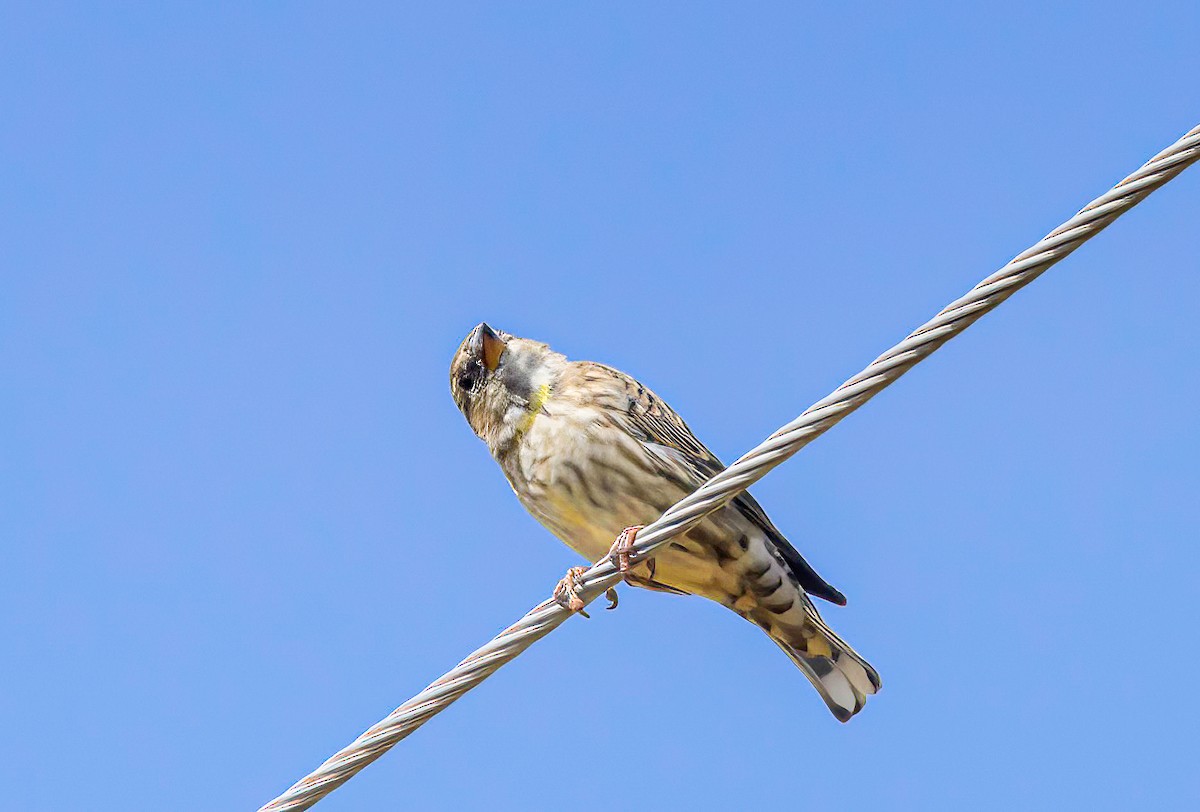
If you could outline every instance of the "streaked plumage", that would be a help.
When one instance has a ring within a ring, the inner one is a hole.
[[[668,405],[628,375],[594,362],[573,362],[541,343],[495,331],[481,323],[462,343],[451,364],[451,392],[476,434],[486,442],[524,507],[553,533],[591,562],[605,555],[623,527],[649,523],[724,467]],[[812,682],[838,720],[849,720],[880,687],[878,673],[823,622],[809,595],[844,605],[845,598],[814,571],[773,524],[754,498],[746,492],[684,536],[655,551],[652,575],[645,564],[634,568],[630,583],[710,598],[761,627]]]

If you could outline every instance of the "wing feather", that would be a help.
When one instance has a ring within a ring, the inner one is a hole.
[[[685,491],[691,492],[725,468],[724,464],[698,439],[680,416],[665,402],[649,389],[619,370],[592,362],[580,362],[597,371],[611,375],[623,384],[627,401],[623,409],[625,428],[643,444],[651,455],[660,461],[661,474],[673,480]],[[839,605],[846,605],[845,596],[821,577],[773,524],[759,503],[747,491],[732,499],[731,504],[764,533],[793,571],[803,589],[808,593]]]

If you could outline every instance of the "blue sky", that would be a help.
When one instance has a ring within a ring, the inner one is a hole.
[[[10,809],[252,809],[269,799],[546,595],[575,557],[524,513],[447,394],[447,362],[463,335],[480,320],[628,370],[670,400],[720,457],[733,459],[1197,122],[1200,10],[1194,3],[957,5],[611,4],[394,7],[338,4],[8,5],[0,15],[0,369],[7,384],[0,402],[0,640],[6,664],[0,703],[0,771]],[[642,809],[1196,808],[1196,607],[1200,527],[1196,301],[1200,301],[1200,171],[1192,169],[754,488],[775,521],[850,602],[825,617],[881,670],[886,688],[849,726],[836,723],[801,676],[757,630],[712,603],[625,590],[620,610],[570,622],[325,801],[319,809]]]

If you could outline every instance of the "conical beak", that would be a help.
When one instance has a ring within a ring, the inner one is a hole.
[[[502,339],[486,322],[482,322],[471,332],[470,345],[472,355],[480,361],[488,371],[495,371],[499,364],[506,345]]]

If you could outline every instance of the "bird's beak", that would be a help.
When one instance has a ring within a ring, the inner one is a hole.
[[[499,364],[506,345],[502,338],[485,322],[481,322],[473,331],[470,340],[470,348],[473,356],[479,360],[489,372],[495,371]]]

